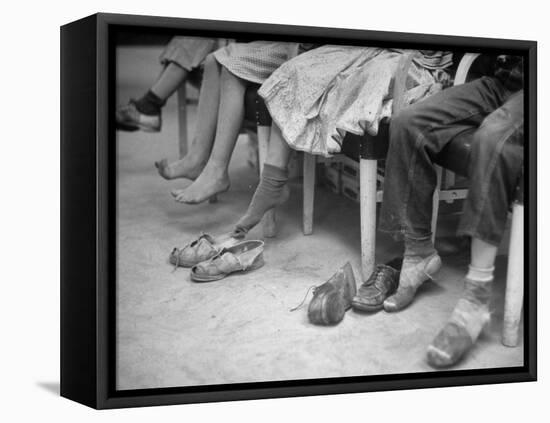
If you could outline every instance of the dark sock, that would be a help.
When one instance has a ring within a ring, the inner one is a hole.
[[[157,96],[157,95],[150,90],[139,99],[135,101],[136,108],[143,114],[152,116],[159,115],[161,111],[161,108],[165,105],[166,101]]]
[[[260,181],[257,187],[251,202],[245,215],[237,222],[234,232],[237,237],[244,237],[246,233],[260,222],[264,214],[269,210],[285,202],[288,198],[289,194],[289,190],[287,186],[288,176],[288,170],[285,168],[281,168],[265,163]]]
[[[426,258],[430,256],[436,252],[432,239],[431,234],[419,237],[411,237],[406,235],[404,240],[405,244],[405,250],[404,257],[415,257]]]

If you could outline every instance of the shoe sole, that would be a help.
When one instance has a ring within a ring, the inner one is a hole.
[[[356,310],[364,312],[374,312],[379,311],[384,308],[383,307],[383,303],[382,303],[378,305],[368,305],[360,302],[352,301],[351,306],[354,310]]]
[[[244,270],[239,270],[225,274],[218,275],[214,276],[200,276],[195,273],[191,272],[191,277],[190,275],[192,281],[200,283],[217,281],[225,278],[232,275],[239,274],[246,274],[250,272],[258,269],[264,266],[265,263],[263,259],[258,262],[252,265],[248,268]]]
[[[129,132],[134,132],[140,130],[144,132],[151,133],[156,133],[160,132],[160,128],[156,128],[142,125],[143,124],[135,123],[136,122],[129,123],[117,122],[116,125],[116,129]]]

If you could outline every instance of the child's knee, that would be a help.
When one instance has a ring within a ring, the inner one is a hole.
[[[219,66],[217,61],[213,53],[209,53],[204,60],[204,65],[205,69],[212,68]]]

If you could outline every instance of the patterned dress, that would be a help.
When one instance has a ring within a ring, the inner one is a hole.
[[[214,54],[215,59],[231,73],[240,78],[253,83],[261,84],[278,68],[290,58],[294,51],[296,51],[298,45],[294,43],[273,42],[265,41],[255,41],[247,43],[232,43],[223,48],[217,50]]]
[[[264,99],[273,119],[280,128],[283,136],[291,148],[328,157],[340,150],[346,132],[362,135],[366,132],[376,136],[381,119],[391,116],[391,86],[401,56],[408,51],[348,46],[326,45],[300,55],[282,65],[261,87],[259,93]],[[410,104],[441,90],[442,70],[452,65],[452,53],[424,52],[421,56],[414,59],[409,71],[406,87],[405,104]]]

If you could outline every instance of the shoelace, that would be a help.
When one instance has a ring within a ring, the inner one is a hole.
[[[183,247],[180,249],[176,247],[174,247],[171,254],[173,254],[177,252],[176,258],[176,262],[173,271],[172,269],[172,273],[176,271],[178,269],[180,260],[180,252],[191,246],[195,243],[198,243],[201,239],[205,238],[206,240],[206,233],[205,233],[201,231],[201,233],[199,237],[195,240],[188,243]]]
[[[172,271],[173,274],[176,270],[177,270],[179,266],[180,256],[180,249],[179,249],[176,247],[174,247],[171,254],[177,253],[176,255],[176,259],[174,267]]]
[[[312,291],[313,289],[313,294],[315,294],[315,291],[318,287],[314,285],[309,287],[302,301],[298,306],[294,307],[289,310],[291,312],[295,311],[302,307],[302,306],[305,302],[311,290]]]
[[[366,284],[365,285],[369,286],[373,285],[378,288],[380,289],[383,284],[384,280],[388,277],[390,277],[390,269],[388,266],[382,265],[377,265],[374,274],[368,279]],[[374,278],[374,281],[369,283],[369,281],[373,280]]]

